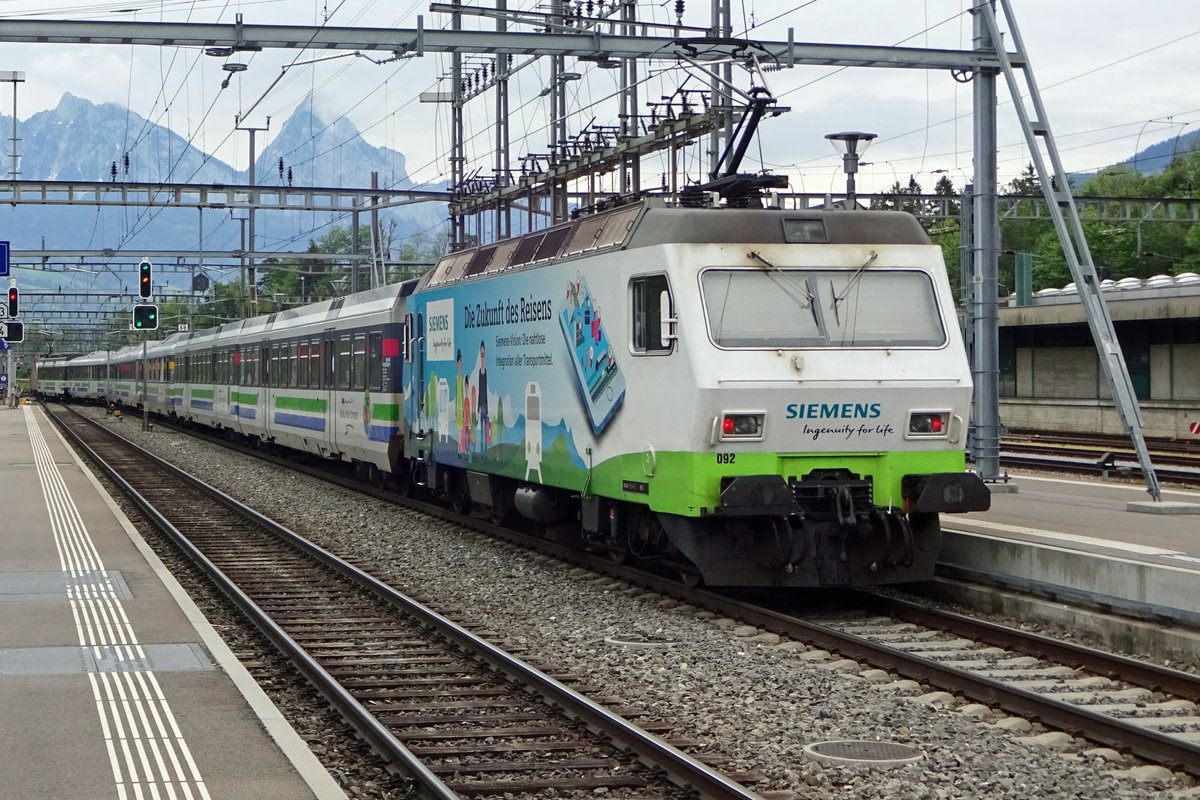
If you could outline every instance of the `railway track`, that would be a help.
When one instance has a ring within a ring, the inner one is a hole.
[[[590,555],[530,533],[499,529],[479,517],[463,516],[435,507],[424,507],[444,518],[485,530],[592,570],[678,599],[853,660],[909,678],[981,704],[1041,722],[1063,736],[1077,736],[1167,766],[1200,775],[1200,678],[1116,655],[1039,636],[1017,628],[990,624],[878,594],[856,593],[852,602],[860,611],[814,620],[810,609],[789,607],[786,603],[757,604],[681,585],[670,577],[656,575],[631,567],[611,564],[603,554]],[[395,500],[395,494],[346,481],[357,489]]]
[[[1098,744],[1131,753],[1152,762],[1200,776],[1200,676],[1163,667],[1008,626],[984,622],[929,606],[870,592],[855,593],[863,613],[830,615],[827,619],[799,618],[785,605],[764,606],[713,597],[714,606],[762,628],[925,683],[1018,716],[1036,719],[1062,736],[1079,736]],[[1045,740],[1054,744],[1054,731]]]
[[[668,735],[669,725],[646,722],[636,725],[447,618],[386,586],[360,570],[76,413],[65,420],[52,413],[60,427],[221,589],[376,750],[425,797],[591,796],[598,792],[630,793],[645,798],[691,795],[714,800],[749,800],[758,796],[645,729]]]
[[[1124,437],[1097,436],[1085,438],[1036,433],[1022,433],[1005,437],[1001,443],[1001,463],[1006,466],[1046,469],[1077,474],[1113,476],[1137,480],[1143,478],[1136,454]],[[1192,442],[1171,442],[1159,440],[1149,443],[1151,460],[1160,479],[1191,487],[1200,485],[1200,446]]]

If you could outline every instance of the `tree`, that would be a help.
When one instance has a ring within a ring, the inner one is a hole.
[[[398,264],[392,265],[389,269],[388,282],[399,282],[418,276],[429,270],[448,251],[448,231],[442,230],[432,236],[425,232],[418,232],[409,237],[399,248],[397,255]]]
[[[907,186],[902,186],[898,180],[887,190],[882,194],[875,208],[881,210],[893,210],[904,211],[922,218],[925,210],[919,197],[924,193],[921,186],[911,174]]]

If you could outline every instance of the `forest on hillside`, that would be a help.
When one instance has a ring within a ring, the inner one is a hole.
[[[1160,174],[1142,174],[1127,164],[1111,167],[1071,188],[1076,198],[1108,198],[1132,201],[1130,217],[1117,221],[1095,219],[1095,212],[1081,211],[1088,247],[1102,278],[1148,277],[1200,271],[1200,224],[1187,220],[1179,200],[1200,200],[1200,149],[1175,158]],[[1001,219],[1000,227],[999,290],[1002,297],[1014,292],[1014,264],[1018,252],[1032,253],[1034,291],[1050,287],[1061,287],[1073,281],[1052,222],[1048,219]],[[952,286],[959,291],[961,232],[958,220],[927,221],[923,223],[934,242],[943,248]],[[906,185],[894,184],[873,207],[907,210],[920,216],[923,188],[912,175]],[[1040,183],[1031,164],[1022,174],[1000,190],[1004,196],[1041,196]],[[935,195],[957,198],[962,190],[943,174],[932,190]]]

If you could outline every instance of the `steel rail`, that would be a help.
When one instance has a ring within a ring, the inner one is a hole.
[[[221,591],[285,656],[293,665],[383,757],[397,764],[422,786],[431,800],[458,800],[458,795],[451,790],[355,699],[309,654],[184,535],[152,504],[124,479],[116,469],[57,416],[51,413],[50,417],[81,451],[110,478],[149,519],[196,563]],[[144,459],[245,515],[253,523],[281,535],[295,535],[232,498],[115,433],[105,431]],[[99,429],[95,422],[79,416]]]
[[[617,565],[597,556],[533,535],[502,528],[438,507],[404,498],[405,505],[493,534],[573,563],[795,639],[982,701],[994,704],[1011,713],[1037,718],[1050,727],[1077,733],[1100,743],[1121,748],[1158,763],[1174,765],[1200,777],[1200,742],[1195,744],[1131,723],[956,668],[780,612],[705,589],[684,587],[675,580],[630,566]],[[1129,676],[1122,671],[1138,663],[1110,653],[1102,664],[1102,652],[1060,641],[1052,651],[1049,640],[1018,630],[971,620],[986,639],[1021,652],[1042,653],[1074,663],[1094,664],[1098,672],[1138,684],[1144,678],[1150,686],[1191,698],[1200,693],[1200,679],[1175,671],[1143,664]],[[926,607],[920,609],[930,626],[954,630],[954,624],[967,618]],[[397,501],[398,496],[338,478],[338,483]],[[896,616],[916,615],[917,605],[897,602]],[[893,599],[871,594],[868,603],[877,610]]]
[[[521,685],[533,689],[541,698],[633,754],[642,764],[662,772],[673,784],[709,800],[763,800],[760,796],[519,659],[350,564],[325,549],[251,509],[235,499],[91,420],[86,420],[151,462],[231,508],[371,593]],[[81,446],[151,519],[213,577],[220,587],[289,658],[294,658],[298,668],[340,711],[345,707],[354,727],[387,755],[394,757],[439,800],[458,797],[370,714],[265,613],[112,468],[71,430],[71,438]]]
[[[1200,676],[1032,632],[1013,628],[959,614],[914,601],[884,595],[868,590],[858,590],[866,606],[879,611],[927,627],[940,629],[965,637],[1081,668],[1097,674],[1142,686],[1197,702],[1200,698]]]
[[[1135,754],[1159,763],[1178,766],[1192,775],[1200,775],[1200,743],[1192,743],[1078,706],[939,663],[933,660],[787,615],[767,608],[705,592],[695,593],[731,616],[736,615],[748,623],[872,664],[950,691],[959,692],[977,700],[993,703],[1010,712],[1039,719],[1045,724],[1111,746],[1128,749]],[[1019,639],[1023,632],[1012,630],[1012,637]],[[1010,641],[1006,646],[1013,649],[1021,649]]]

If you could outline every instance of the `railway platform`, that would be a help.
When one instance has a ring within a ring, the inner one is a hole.
[[[84,800],[165,797],[345,800],[343,791],[248,674],[90,472],[62,440],[37,405],[0,409],[0,520],[0,706],[5,712],[0,730],[0,798]]]
[[[1145,514],[1132,507],[1149,501],[1143,483],[1015,475],[1016,492],[994,491],[989,512],[944,516],[943,521],[944,542],[938,570],[944,577],[984,581],[1014,590],[1009,602],[1000,595],[987,600],[998,612],[1021,613],[1019,597],[1029,592],[1062,604],[1056,608],[1043,605],[1039,613],[1057,615],[1066,626],[1078,622],[1069,603],[1119,613],[1113,624],[1125,639],[1159,649],[1153,640],[1164,636],[1158,621],[1175,619],[1200,630],[1200,518],[1192,514]],[[1163,489],[1163,502],[1184,505],[1200,503],[1200,493]],[[1200,637],[1185,633],[1171,646],[1181,653],[1200,653]],[[967,602],[970,588],[947,589],[951,599]],[[1137,619],[1146,621],[1145,631],[1138,631]]]

